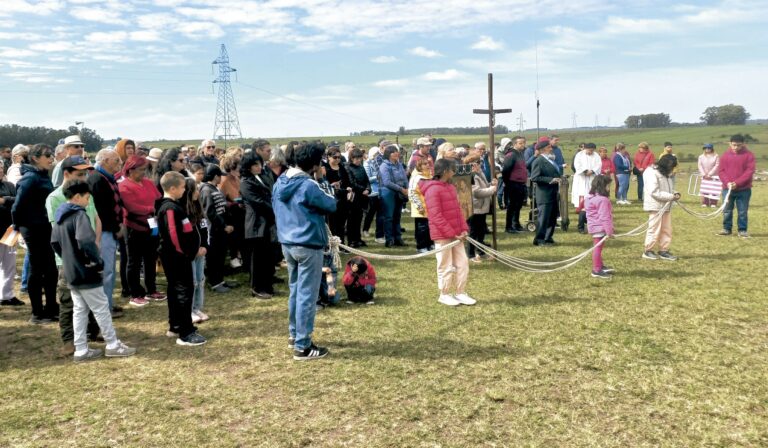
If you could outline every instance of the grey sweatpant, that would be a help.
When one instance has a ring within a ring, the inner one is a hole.
[[[108,301],[102,285],[98,287],[87,289],[70,288],[72,299],[74,305],[73,316],[74,338],[75,351],[80,352],[88,349],[87,329],[89,309],[92,312],[100,328],[103,337],[108,347],[113,347],[118,341],[115,330],[113,326]]]

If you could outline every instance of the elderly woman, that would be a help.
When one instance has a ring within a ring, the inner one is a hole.
[[[21,169],[24,163],[28,163],[27,159],[29,152],[29,147],[22,144],[17,144],[12,151],[12,163],[8,170],[6,180],[14,185],[16,185],[22,176]]]
[[[383,162],[379,169],[380,185],[385,243],[386,247],[399,246],[406,246],[402,239],[400,223],[402,208],[408,196],[408,182],[404,167],[399,160],[399,150],[394,144],[386,147],[383,156]]]
[[[126,229],[127,249],[127,277],[131,298],[129,304],[138,307],[145,306],[151,300],[165,300],[166,296],[157,291],[156,276],[157,249],[159,244],[157,223],[155,219],[155,202],[162,196],[152,181],[145,177],[148,163],[145,157],[134,155],[127,160],[123,168],[123,181],[119,183],[119,190],[124,206],[124,224]],[[146,288],[142,287],[140,280],[142,263],[144,268],[144,278]]]
[[[38,324],[50,323],[59,320],[59,307],[56,301],[56,291],[58,276],[53,250],[50,243],[52,228],[45,207],[46,198],[54,189],[49,174],[53,161],[53,150],[49,145],[37,144],[29,152],[29,164],[22,167],[22,177],[17,186],[17,199],[14,203],[11,211],[15,228],[19,230],[27,245],[30,266],[28,292],[32,308],[32,317],[29,323]],[[45,304],[43,307],[43,290],[45,294]]]
[[[665,206],[668,202],[680,199],[680,194],[674,190],[674,171],[678,164],[677,158],[670,154],[664,154],[656,164],[646,169],[643,175],[645,187],[644,194],[644,210],[649,213],[649,225],[646,236],[642,258],[653,260],[661,259],[674,262],[678,258],[669,252],[672,239],[672,217],[669,207],[660,217],[656,216]],[[657,255],[653,250],[658,244],[659,250]]]
[[[720,162],[718,154],[715,153],[713,144],[705,144],[703,147],[703,153],[698,158],[698,170],[704,180],[711,180],[718,175]],[[702,193],[702,207],[706,207],[708,206],[713,208],[717,207],[718,200],[716,196],[707,196]]]

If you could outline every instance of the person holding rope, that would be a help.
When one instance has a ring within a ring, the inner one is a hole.
[[[655,165],[649,167],[643,172],[644,190],[644,210],[650,214],[649,221],[642,258],[652,260],[659,260],[675,261],[679,258],[668,252],[672,239],[672,228],[671,213],[667,203],[680,199],[681,194],[674,190],[674,171],[678,164],[677,158],[670,154],[664,154]],[[658,245],[660,250],[657,254],[652,250]]]
[[[450,182],[455,172],[456,162],[449,158],[440,158],[435,163],[433,180],[424,180],[419,183],[419,187],[424,195],[426,207],[429,212],[429,230],[437,249],[447,245],[458,239],[464,241],[468,233],[468,227],[461,210],[456,189]],[[452,248],[436,253],[437,263],[437,279],[440,292],[438,302],[448,306],[473,305],[477,302],[465,292],[469,270],[468,258],[463,244],[456,244]]]
[[[738,211],[737,220],[738,236],[742,238],[750,238],[747,231],[749,202],[751,197],[752,181],[756,167],[754,154],[745,146],[743,135],[733,135],[730,140],[730,148],[723,155],[720,160],[719,175],[723,188],[723,197],[727,195],[728,190],[732,189],[730,200],[726,202],[723,219],[723,228],[717,235],[726,236],[731,234],[733,222],[733,210],[735,205]]]

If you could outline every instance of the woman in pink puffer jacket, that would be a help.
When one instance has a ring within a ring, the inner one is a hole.
[[[463,241],[467,237],[468,227],[461,210],[456,189],[449,181],[453,177],[455,170],[455,160],[442,158],[435,162],[433,180],[423,180],[419,183],[419,187],[424,197],[429,218],[429,226],[430,234],[438,250],[458,239]],[[463,243],[437,253],[437,277],[440,294],[438,302],[449,306],[466,305],[472,305],[477,302],[465,293],[469,268],[468,260]],[[450,293],[455,290],[455,295]]]

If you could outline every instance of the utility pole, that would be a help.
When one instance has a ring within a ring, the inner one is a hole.
[[[574,112],[572,115],[572,128],[576,129],[577,127],[577,114]]]
[[[213,84],[218,84],[218,98],[213,135],[213,139],[223,139],[224,143],[224,149],[228,148],[228,141],[236,138],[241,139],[242,135],[230,81],[230,74],[237,70],[230,67],[228,54],[225,46],[223,43],[220,48],[220,54],[218,58],[211,63],[218,66],[218,77],[213,82]]]
[[[488,73],[488,109],[473,109],[473,114],[487,114],[489,117],[489,144],[486,153],[487,162],[490,168],[491,176],[489,180],[496,179],[495,166],[495,139],[494,130],[496,123],[496,114],[511,113],[512,109],[494,109],[493,102],[493,73]],[[497,228],[496,200],[491,200],[492,220],[492,246],[495,251],[497,248]]]
[[[526,122],[523,117],[523,113],[520,113],[520,114],[517,120],[518,128],[520,133],[522,133],[524,130],[524,126]]]

